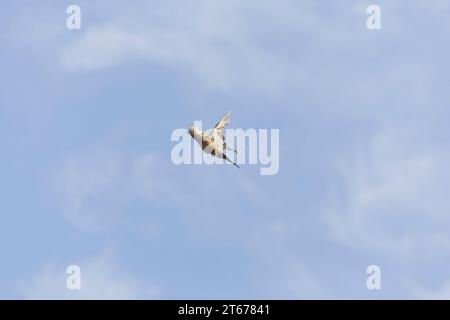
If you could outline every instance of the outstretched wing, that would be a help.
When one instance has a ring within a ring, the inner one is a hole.
[[[231,111],[225,115],[214,127],[213,129],[216,130],[224,132],[223,131],[224,127],[230,122],[231,116]]]
[[[225,115],[213,128],[210,134],[210,137],[213,138],[214,142],[220,149],[224,148],[225,139],[224,134],[224,129],[226,125],[230,122],[231,116],[231,111]]]

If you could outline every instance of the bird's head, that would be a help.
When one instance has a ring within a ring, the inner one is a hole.
[[[189,127],[188,132],[191,136],[192,137],[194,138],[194,136],[200,136],[202,135],[202,131],[194,125],[192,123]]]

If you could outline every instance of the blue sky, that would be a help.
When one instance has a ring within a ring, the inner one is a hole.
[[[424,1],[224,1],[139,1],[126,3],[118,1],[11,1],[0,6],[0,154],[0,211],[0,298],[117,298],[144,299],[251,298],[366,298],[450,298],[450,168],[449,91],[450,75],[450,1]],[[172,131],[198,119],[211,126],[229,110],[234,110],[230,127],[280,129],[280,171],[275,176],[261,176],[257,165],[243,165],[240,171],[230,166],[174,165],[170,159]],[[66,266],[77,263],[82,269],[82,291],[66,290]],[[381,7],[382,29],[374,32],[366,29],[366,7],[372,3]],[[382,291],[366,289],[366,267],[372,264],[381,266]],[[82,30],[66,30],[67,5],[78,4],[82,12]]]

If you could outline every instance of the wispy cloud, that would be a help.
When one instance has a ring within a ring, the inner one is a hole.
[[[411,279],[407,279],[403,282],[405,282],[405,286],[411,294],[411,298],[416,299],[439,300],[450,300],[450,281],[446,281],[442,282],[441,286],[435,289],[426,288],[415,281]]]
[[[66,220],[79,230],[96,233],[114,230],[118,226],[128,226],[123,220],[129,218],[133,215],[133,203],[141,203],[151,211],[157,203],[172,201],[177,204],[184,199],[187,200],[176,184],[165,178],[161,174],[167,165],[160,160],[158,156],[151,154],[129,154],[107,146],[98,146],[77,154],[69,155],[49,171],[49,187],[47,198],[52,200],[52,205],[62,212]],[[157,221],[146,220],[146,222],[156,227]],[[151,214],[145,219],[152,219]]]
[[[369,144],[358,149],[353,160],[340,164],[343,171],[343,181],[342,190],[336,191],[330,206],[325,209],[325,216],[333,235],[347,245],[355,248],[376,250],[399,258],[412,256],[425,258],[435,254],[447,254],[450,247],[450,237],[448,233],[450,205],[446,192],[450,178],[450,172],[446,165],[450,160],[447,143],[430,143],[424,132],[406,128],[382,129]]]
[[[258,22],[272,12],[273,7],[261,6],[253,7],[238,1],[218,1],[211,3],[196,1],[180,2],[168,1],[163,3],[149,3],[138,8],[140,12],[133,9],[133,15],[111,19],[110,23],[103,23],[87,30],[85,34],[74,40],[60,51],[60,61],[67,70],[92,70],[115,66],[128,62],[139,61],[146,61],[165,66],[181,74],[186,73],[200,81],[218,89],[232,89],[237,90],[241,87],[252,89],[265,89],[271,92],[277,92],[285,86],[301,80],[304,75],[300,64],[289,58],[281,51],[276,53],[265,49],[267,32],[274,32],[264,28],[257,28]],[[285,24],[281,19],[270,22]],[[293,3],[283,4],[290,7]]]
[[[69,274],[65,273],[68,265],[49,263],[40,271],[29,279],[22,279],[17,288],[20,295],[26,299],[136,299],[140,298],[153,299],[160,297],[160,289],[155,285],[142,287],[140,283],[119,268],[113,259],[107,253],[94,258],[81,261],[73,261],[69,264],[75,264],[79,266],[81,270],[81,290],[71,290],[67,288],[66,283]]]

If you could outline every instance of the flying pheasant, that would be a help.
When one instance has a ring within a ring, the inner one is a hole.
[[[237,153],[237,150],[229,148],[225,142],[224,131],[225,126],[230,122],[231,112],[229,112],[215,125],[209,134],[204,132],[198,128],[192,125],[190,126],[188,131],[192,138],[202,147],[203,151],[216,157],[224,159],[228,161],[238,168],[240,168],[237,164],[230,160],[224,152],[226,150],[231,150]]]

